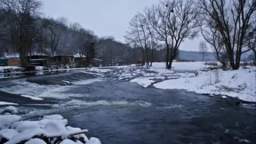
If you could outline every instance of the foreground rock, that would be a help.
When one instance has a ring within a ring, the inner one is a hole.
[[[36,121],[22,120],[22,117],[15,115],[0,115],[0,143],[7,144],[101,144],[100,140],[96,138],[91,138],[89,139],[86,135],[87,130],[72,127],[68,125],[68,121],[60,115],[55,115],[45,116],[41,119]]]

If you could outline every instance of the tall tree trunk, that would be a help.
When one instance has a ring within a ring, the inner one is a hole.
[[[152,47],[151,52],[151,59],[150,66],[153,66],[154,56],[154,49]]]
[[[22,67],[24,67],[28,66],[28,60],[27,53],[24,47],[22,45],[19,49],[20,61]]]
[[[149,52],[149,48],[147,47],[145,47],[145,53],[146,57],[145,55],[146,61],[146,67],[149,68],[150,64]]]
[[[167,69],[171,69],[172,67],[173,60],[169,60]]]
[[[145,66],[145,52],[144,48],[141,48],[142,55],[142,59],[141,64],[143,66]]]
[[[241,54],[241,50],[242,49],[238,50],[236,57],[235,63],[235,67],[233,67],[233,70],[236,70],[240,68]]]
[[[167,41],[166,44],[166,68],[169,69],[171,68],[169,64],[170,58],[170,47]]]

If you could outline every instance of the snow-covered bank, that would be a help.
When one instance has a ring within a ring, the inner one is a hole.
[[[198,75],[193,77],[184,77],[177,79],[175,79],[167,80],[153,85],[157,88],[164,89],[182,89],[198,93],[204,94],[217,95],[221,95],[233,97],[246,101],[256,102],[256,69],[254,68],[250,68],[248,69],[243,69],[232,71],[215,70],[203,72],[203,71],[198,72]]]
[[[202,70],[208,67],[209,66],[205,65],[205,62],[173,62],[172,69],[172,71],[195,71]],[[166,71],[168,72],[169,70],[166,70],[165,67],[165,63],[161,62],[157,62],[159,63],[153,63],[153,65],[150,69],[154,71],[159,71],[166,72]]]
[[[45,116],[41,119],[36,121],[22,120],[22,117],[17,115],[0,115],[0,143],[9,144],[25,143],[26,144],[44,144],[48,143],[73,144],[101,144],[99,139],[93,137],[89,139],[85,134],[89,131],[78,128],[68,126],[68,121],[60,115],[55,115]]]
[[[180,89],[198,93],[203,94],[226,96],[237,98],[244,101],[256,102],[256,67],[250,67],[242,68],[238,70],[230,70],[224,71],[220,69],[212,70],[208,69],[209,66],[204,64],[203,62],[173,62],[173,70],[165,70],[165,63],[154,63],[152,67],[148,69],[138,69],[133,71],[131,70],[136,68],[130,67],[125,68],[125,69],[120,77],[121,78],[124,76],[132,76],[130,82],[136,83],[144,87],[154,86],[155,88],[164,89]]]

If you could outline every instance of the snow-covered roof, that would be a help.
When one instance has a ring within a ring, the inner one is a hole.
[[[33,52],[35,53],[30,54],[30,56],[47,56],[47,54],[43,53]]]
[[[3,57],[1,58],[19,58],[21,56],[17,53],[10,53],[12,54],[8,53],[5,53]]]
[[[81,57],[85,58],[87,56],[77,53],[73,56],[76,58],[80,58]]]

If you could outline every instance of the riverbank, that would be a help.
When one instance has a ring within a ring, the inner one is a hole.
[[[152,67],[148,69],[142,68],[139,69],[135,66],[131,66],[123,67],[118,76],[119,79],[123,79],[128,80],[131,82],[136,83],[146,88],[151,86],[156,88],[163,89],[178,89],[185,90],[202,94],[207,94],[213,96],[220,96],[224,98],[231,97],[239,99],[243,101],[250,102],[256,102],[256,67],[250,66],[242,67],[238,70],[223,70],[218,68],[214,68],[214,66],[208,65],[202,62],[174,62],[172,70],[165,70],[165,63],[154,63]]]

